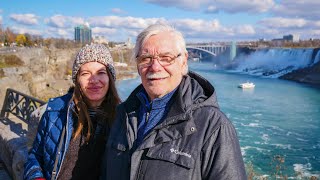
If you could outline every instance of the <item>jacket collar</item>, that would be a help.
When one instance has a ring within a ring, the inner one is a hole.
[[[211,106],[217,108],[219,108],[216,98],[214,87],[205,79],[199,75],[190,71],[188,75],[184,76],[177,90],[173,95],[171,99],[173,102],[165,120],[161,124],[157,125],[151,133],[147,135],[146,140],[139,146],[137,150],[155,146],[155,145],[174,140],[191,134],[197,131],[191,112],[195,109],[204,106]],[[140,84],[131,94],[128,98],[124,103],[125,108],[127,113],[131,114],[131,113],[135,114],[140,106],[140,102],[137,97],[136,94],[143,89],[143,86]],[[129,122],[129,124],[133,123],[134,122]],[[167,126],[171,124],[173,126]],[[180,121],[182,123],[177,123]]]

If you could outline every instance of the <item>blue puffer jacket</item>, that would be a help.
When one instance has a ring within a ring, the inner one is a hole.
[[[37,135],[36,135],[32,149],[30,150],[28,159],[25,164],[24,179],[28,180],[33,179],[39,177],[43,177],[47,179],[51,179],[52,173],[54,167],[54,163],[57,155],[60,155],[57,168],[57,174],[58,174],[67,149],[71,138],[73,127],[74,118],[72,112],[74,108],[74,104],[71,100],[72,96],[72,92],[70,92],[63,96],[55,98],[50,99],[47,106],[46,110],[43,115],[39,124],[38,129]],[[57,152],[59,143],[63,128],[66,126],[67,130],[64,137],[64,141],[61,150],[61,152]]]

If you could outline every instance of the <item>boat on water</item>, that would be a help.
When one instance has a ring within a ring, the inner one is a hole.
[[[244,89],[250,89],[255,87],[255,84],[251,82],[248,82],[240,84],[239,83],[238,87]]]

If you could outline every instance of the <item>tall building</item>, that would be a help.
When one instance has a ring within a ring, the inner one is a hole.
[[[86,23],[86,24],[75,27],[75,40],[76,42],[85,43],[91,43],[92,41],[92,32],[90,27],[88,23]]]
[[[295,34],[288,34],[290,35],[285,35],[283,36],[283,40],[295,42],[299,42],[299,35]]]

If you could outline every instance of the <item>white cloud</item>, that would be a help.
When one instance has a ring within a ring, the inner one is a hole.
[[[72,39],[74,38],[73,34],[74,36],[74,29],[72,28],[60,28],[50,27],[46,29],[45,36],[51,37],[55,37],[68,39]]]
[[[192,40],[193,39],[204,39],[205,41],[209,41],[229,39],[236,37],[238,35],[244,37],[253,37],[256,33],[255,28],[251,25],[244,25],[231,27],[223,26],[218,19],[209,20],[209,21],[201,19],[189,19],[191,18],[179,19],[168,20],[161,18],[145,18],[126,17],[114,16],[105,16],[101,17],[93,17],[87,20],[90,22],[92,28],[93,34],[105,35],[109,39],[122,39],[126,39],[127,37],[131,37],[135,38],[139,34],[141,30],[154,23],[158,21],[163,21],[167,22],[172,25],[178,30],[182,32],[186,39]]]
[[[131,29],[119,28],[110,28],[94,27],[93,29],[92,27],[92,32],[93,36],[100,35],[101,37],[101,35],[107,38],[108,40],[113,41],[124,41],[128,38],[130,37],[134,38],[138,35],[139,31],[135,29],[136,30]]]
[[[55,37],[73,39],[74,37],[74,27],[81,24],[88,22],[92,30],[93,36],[102,35],[112,41],[124,41],[130,37],[134,41],[137,35],[146,27],[159,21],[165,21],[172,25],[177,29],[182,32],[187,41],[192,41],[197,40],[205,42],[239,40],[255,40],[261,38],[271,39],[276,38],[280,38],[284,35],[289,34],[300,34],[300,37],[307,37],[308,36],[316,38],[320,35],[318,30],[320,26],[320,21],[312,21],[301,18],[294,18],[274,17],[262,19],[255,24],[242,24],[230,25],[224,24],[218,19],[204,20],[206,19],[194,19],[190,18],[176,19],[154,18],[145,18],[126,16],[128,17],[116,16],[104,16],[92,17],[85,19],[80,17],[76,17],[60,15],[55,15],[45,20],[45,21],[48,26],[41,32],[34,29],[29,29],[21,27],[15,29],[16,32],[23,33],[28,33],[37,35],[41,35],[45,37]],[[214,6],[210,9],[214,12]],[[0,16],[0,24],[2,20],[2,16]],[[311,34],[303,35],[307,33]]]
[[[274,0],[213,0],[215,1],[209,0],[197,0],[199,1],[191,0],[145,0],[145,2],[147,2],[155,4],[166,7],[175,7],[183,9],[196,10],[202,10],[206,13],[215,13],[219,11],[224,11],[230,13],[238,13],[242,12],[247,13],[258,13],[265,12],[272,8],[275,4]]]
[[[170,23],[174,25],[177,29],[183,33],[187,41],[199,40],[203,39],[202,40],[206,42],[209,41],[218,41],[222,40],[231,39],[236,33],[235,29],[231,27],[227,27],[220,24],[219,20],[215,19],[208,21],[201,19],[175,19],[177,20],[172,20]]]
[[[261,33],[259,34],[261,34],[265,36],[267,36],[273,38],[278,36],[281,35],[279,31],[280,30],[274,29],[266,28],[262,28],[257,30]]]
[[[187,31],[207,32],[214,32],[221,31],[222,29],[222,28],[219,21],[216,19],[215,19],[211,21],[207,21],[200,19],[178,19],[172,21],[174,25],[175,26],[179,29],[181,29]]]
[[[102,35],[106,36],[109,40],[116,41],[123,41],[129,37],[135,38],[138,33],[143,29],[159,21],[165,21],[165,19],[161,18],[138,18],[129,16],[125,17],[115,16],[101,16],[99,17],[92,17],[88,19],[88,21],[93,29],[93,33],[100,33],[100,35]]]
[[[24,34],[28,33],[26,34],[37,35],[42,35],[43,32],[42,32],[38,29],[29,28],[14,26],[9,28],[11,29],[11,30],[16,33],[20,34]]]
[[[0,16],[0,25],[2,25],[2,20],[3,22],[2,16]]]
[[[221,10],[219,11],[224,11],[230,13],[238,13],[242,12],[247,13],[261,13],[266,12],[275,5],[274,1],[272,0],[217,0],[215,1],[211,2],[209,7],[206,11],[207,13],[210,12],[210,7],[212,6],[216,7],[214,12]]]
[[[272,18],[267,18],[259,21],[259,23],[270,28],[300,28],[304,27],[307,23],[307,21],[301,18],[290,18],[274,17]]]
[[[111,9],[111,12],[117,14],[125,14],[127,13],[123,10],[119,8],[115,8]]]
[[[93,28],[92,29],[92,34],[107,35],[111,35],[116,33],[117,31],[116,29],[112,28],[105,28],[99,27],[95,27]]]
[[[88,19],[89,22],[91,26],[100,27],[119,28],[128,28],[141,29],[145,28],[149,25],[161,20],[162,19],[156,18],[145,18],[147,19],[142,18],[138,18],[127,16],[129,17],[111,16],[101,16],[99,17],[92,17]]]
[[[66,20],[64,16],[60,15],[56,15],[51,17],[50,18],[45,20],[48,25],[54,27],[59,28],[59,27],[61,28],[65,26]]]
[[[32,14],[11,14],[10,17],[10,19],[17,22],[18,23],[25,25],[37,25],[38,23],[38,17],[36,15]]]
[[[58,30],[57,33],[60,37],[69,38],[70,40],[70,35],[69,37],[70,32],[67,31],[69,30],[63,29],[59,29],[61,28],[57,29]]]
[[[126,29],[128,30],[126,31],[129,36],[133,37],[137,37],[140,32],[136,30],[130,30]]]
[[[258,27],[256,28],[256,32],[260,32],[255,35],[259,38],[265,38],[269,40],[277,38],[282,38],[284,34],[285,35],[291,34],[295,34],[299,35],[301,39],[317,38],[318,39],[320,35],[319,32],[320,32],[319,28],[312,28],[310,24],[309,26],[310,23],[307,23],[307,25],[301,28],[278,28],[262,27]],[[312,22],[312,26],[314,26],[314,25]]]
[[[134,17],[106,16],[100,17],[92,17],[88,19],[89,22],[92,28],[93,34],[105,35],[108,39],[112,40],[116,39],[118,40],[125,39],[129,37],[135,38],[141,30],[152,24],[156,22],[161,21],[167,22],[183,33],[185,37],[189,39],[200,38],[213,40],[233,37],[238,34],[252,36],[255,32],[254,28],[249,25],[244,25],[241,27],[243,30],[232,27],[226,27],[220,24],[219,20],[215,19],[209,21],[201,19],[179,19],[167,20],[163,18],[138,18]]]
[[[313,37],[319,38],[320,34],[320,30],[318,29],[312,29],[314,30],[310,30],[304,33],[308,33],[310,36],[310,38],[315,38]]]
[[[205,13],[216,13],[220,10],[215,6],[211,5],[209,5],[207,9],[206,8]]]
[[[84,19],[79,17],[75,17],[59,15],[55,15],[49,18],[44,21],[50,26],[57,28],[67,28],[74,27],[78,25],[84,24],[85,23]]]
[[[313,23],[316,27],[320,27],[320,21],[314,21]]]
[[[299,18],[303,18],[312,20],[316,20],[320,19],[320,13],[319,9],[320,5],[320,1],[310,0],[297,1],[287,0],[283,0],[278,2],[280,3],[276,5],[272,10],[273,13],[278,16],[291,17]]]
[[[71,24],[71,26],[76,25],[80,25],[86,23],[83,18],[77,17],[68,17],[68,20]]]
[[[256,33],[254,27],[251,25],[239,25],[241,26],[237,26],[236,29],[236,33],[242,35],[255,35]]]
[[[209,1],[210,3],[210,0],[196,0],[198,1],[192,0],[145,0],[143,1],[148,2],[150,3],[159,5],[165,7],[174,7],[191,10],[196,10],[200,8],[202,6],[208,4]]]

